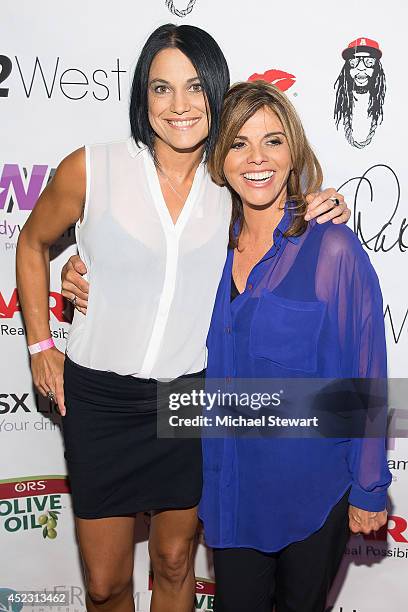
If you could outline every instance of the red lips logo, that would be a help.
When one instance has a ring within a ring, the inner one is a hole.
[[[295,83],[296,79],[294,75],[281,70],[275,69],[270,69],[261,74],[256,73],[252,75],[248,78],[248,81],[263,80],[268,82],[274,85],[282,91],[286,91]]]

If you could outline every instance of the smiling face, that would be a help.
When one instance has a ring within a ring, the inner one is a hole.
[[[192,63],[179,49],[169,48],[161,51],[156,55],[151,65],[149,74],[148,97],[148,110],[149,122],[157,137],[174,150],[194,150],[203,144],[208,135],[208,120],[205,99],[198,75]]]
[[[269,107],[263,107],[247,120],[237,135],[227,156],[224,163],[224,175],[229,184],[240,197],[243,203],[252,207],[263,207],[276,202],[279,206],[283,206],[287,198],[287,185],[290,172],[292,168],[292,159],[290,150],[282,124],[277,115]]]

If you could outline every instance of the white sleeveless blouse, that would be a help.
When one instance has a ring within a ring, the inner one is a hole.
[[[155,166],[147,147],[138,148],[133,139],[127,141],[86,147],[87,191],[83,221],[76,224],[76,236],[79,253],[89,270],[86,277],[90,284],[87,315],[75,312],[67,343],[67,354],[71,360],[85,367],[144,378],[172,378],[202,370],[206,364],[206,339],[217,289],[226,257],[231,206],[229,192],[213,183],[203,163],[198,167],[190,193],[175,225],[172,220],[163,197]]]

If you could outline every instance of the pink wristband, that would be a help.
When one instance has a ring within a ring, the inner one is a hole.
[[[30,355],[32,355],[45,350],[51,348],[55,346],[53,339],[51,337],[45,340],[28,346],[28,348]]]

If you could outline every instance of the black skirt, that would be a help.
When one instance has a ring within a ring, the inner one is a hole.
[[[96,518],[131,515],[141,511],[190,508],[198,504],[202,490],[202,455],[200,439],[166,439],[157,437],[157,386],[170,385],[174,383],[163,383],[87,368],[76,364],[66,357],[64,372],[66,415],[62,418],[66,460],[75,515],[80,518]],[[202,385],[204,371],[176,379],[180,381],[197,377],[197,386]]]

